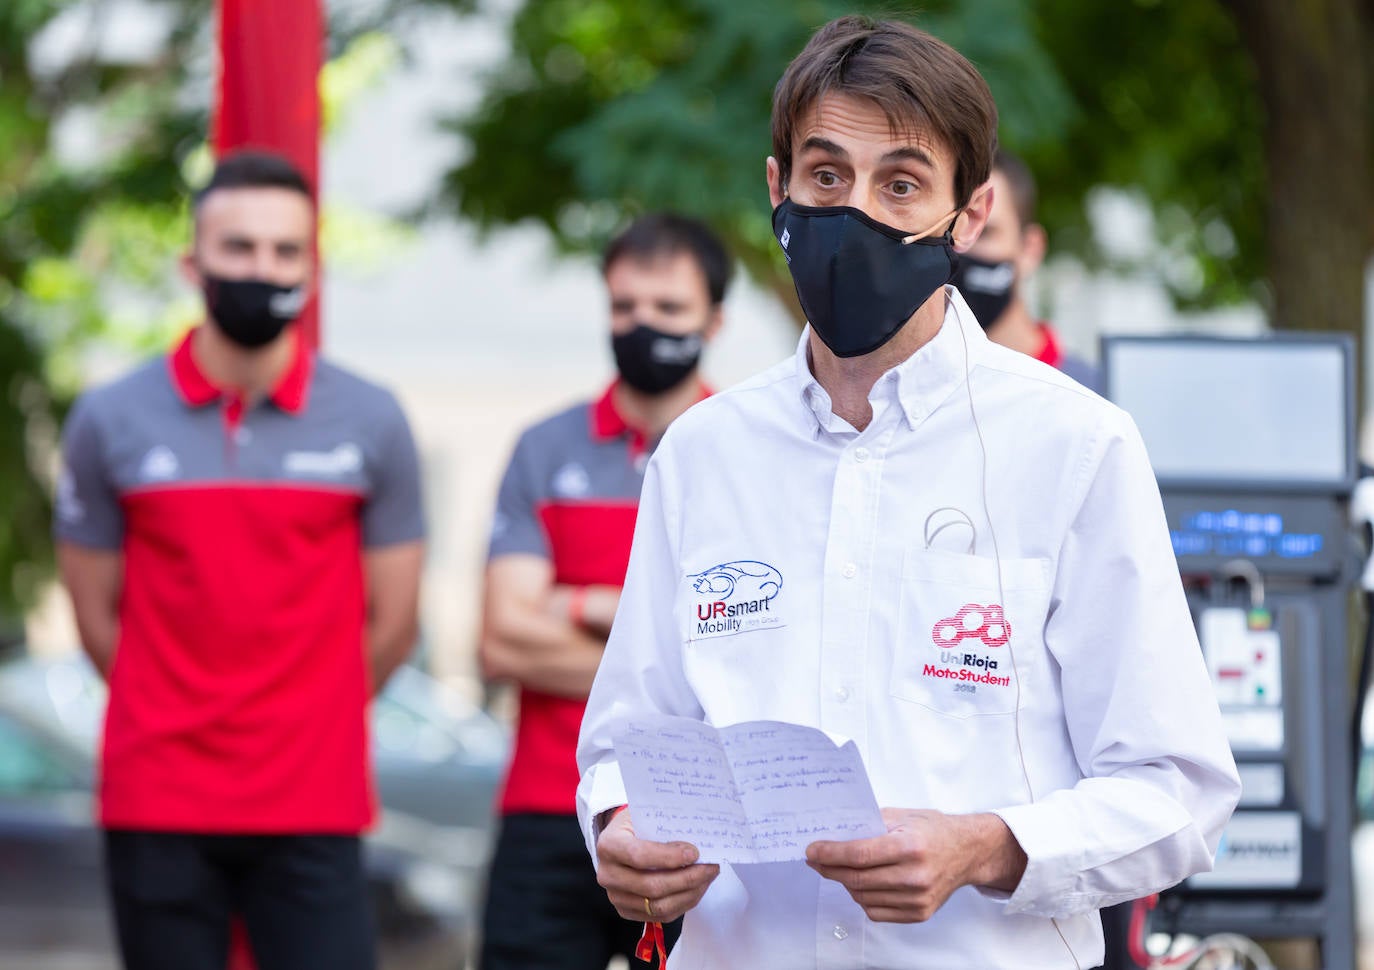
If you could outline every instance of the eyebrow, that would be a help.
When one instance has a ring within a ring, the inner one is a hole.
[[[886,152],[880,160],[885,163],[900,161],[913,161],[932,169],[936,168],[935,163],[927,152],[918,147],[908,145]],[[813,149],[823,151],[845,161],[849,160],[849,154],[844,147],[828,139],[818,136],[810,136],[803,142],[798,151],[799,155]]]
[[[799,149],[798,154],[814,149],[823,151],[844,160],[849,160],[849,154],[845,148],[828,139],[813,135],[805,139]]]
[[[931,169],[935,169],[935,163],[927,152],[915,146],[904,146],[883,154],[882,161],[887,162],[907,160],[922,164]]]

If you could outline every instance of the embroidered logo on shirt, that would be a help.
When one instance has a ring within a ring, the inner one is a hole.
[[[773,604],[782,587],[783,577],[774,566],[754,560],[740,560],[720,564],[687,577],[692,589],[696,612],[693,621],[694,639],[710,638],[783,626],[783,621]]]
[[[1011,626],[1005,619],[1001,604],[987,604],[967,603],[952,616],[938,621],[934,626],[931,634],[934,645],[940,649],[939,664],[923,663],[922,676],[959,682],[958,690],[976,690],[975,684],[999,687],[1010,686],[1011,677],[993,674],[999,667],[999,659],[974,651],[979,648],[994,649],[1007,645],[1011,634]]]
[[[331,477],[339,477],[360,471],[363,464],[363,456],[361,450],[356,444],[350,442],[341,444],[329,451],[319,452],[297,451],[288,452],[283,459],[284,468],[287,473],[293,475]]]
[[[139,477],[144,482],[152,482],[165,481],[176,478],[180,472],[179,462],[175,455],[168,447],[159,445],[149,450],[142,460],[139,471]]]
[[[987,647],[1001,647],[1009,641],[1010,627],[1005,620],[1002,606],[998,604],[981,605],[969,602],[953,616],[939,621],[932,630],[932,637],[936,645],[944,649],[956,648],[964,639],[975,638],[981,640]]]
[[[589,494],[591,486],[590,477],[587,471],[582,465],[574,462],[563,465],[555,474],[550,488],[557,497],[574,498],[583,497]]]

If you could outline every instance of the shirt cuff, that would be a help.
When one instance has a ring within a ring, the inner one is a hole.
[[[597,857],[596,852],[596,817],[606,810],[627,804],[628,800],[618,764],[614,762],[607,762],[590,767],[583,781],[584,794],[582,800],[585,813],[581,821],[587,849],[595,865]]]
[[[1027,857],[1026,868],[1015,890],[1008,897],[990,890],[978,890],[985,896],[992,899],[1005,898],[1007,915],[1022,913],[1037,915],[1050,915],[1042,904],[1066,893],[1073,875],[1082,867],[1076,864],[1074,846],[1066,840],[1062,820],[1034,805],[1020,805],[993,811],[1008,827]]]

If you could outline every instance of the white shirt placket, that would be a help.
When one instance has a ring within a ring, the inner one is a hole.
[[[867,750],[867,708],[864,688],[869,660],[869,612],[876,569],[875,554],[881,478],[885,457],[901,413],[899,407],[876,407],[873,421],[864,432],[851,438],[839,454],[833,486],[824,566],[819,697],[820,726],[826,731],[854,740],[862,750]],[[862,965],[866,917],[841,884],[832,881],[822,881],[818,900],[816,932],[817,970],[829,970]]]

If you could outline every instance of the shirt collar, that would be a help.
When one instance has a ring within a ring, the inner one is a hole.
[[[947,297],[945,316],[940,329],[934,337],[913,354],[880,377],[869,394],[875,417],[890,404],[898,406],[910,428],[915,428],[958,387],[981,359],[989,339],[956,288],[948,285],[944,291]],[[802,333],[795,359],[803,403],[809,408],[820,429],[833,432],[852,429],[844,420],[833,414],[830,396],[815,378],[810,367],[809,326]]]
[[[643,452],[647,446],[647,441],[643,431],[631,425],[616,405],[615,392],[620,382],[617,378],[593,404],[591,410],[591,434],[594,441],[607,441],[629,434],[632,452]],[[713,390],[704,383],[699,381],[699,393],[698,402],[710,396]]]
[[[189,407],[203,407],[221,399],[226,394],[222,389],[213,384],[195,359],[191,348],[196,328],[189,330],[168,357],[169,367],[173,384],[179,396]],[[284,412],[295,415],[304,411],[313,372],[313,355],[305,345],[303,336],[298,329],[294,338],[294,350],[291,362],[269,395],[269,400]]]

